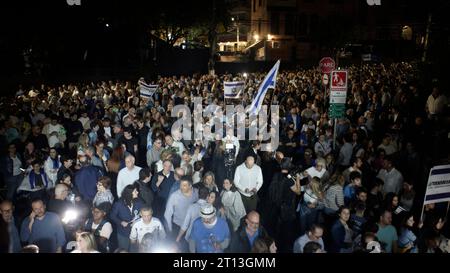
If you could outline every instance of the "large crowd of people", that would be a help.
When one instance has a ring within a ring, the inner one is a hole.
[[[223,137],[215,140],[185,140],[170,130],[177,117],[172,117],[173,107],[182,104],[192,108],[194,97],[201,97],[204,109],[213,104],[224,107],[223,81],[245,80],[245,89],[240,99],[227,99],[227,104],[249,106],[265,73],[161,77],[147,82],[160,86],[151,97],[141,97],[139,83],[116,81],[19,88],[14,98],[1,98],[0,127],[1,178],[3,187],[0,209],[2,234],[1,241],[6,252],[65,252],[86,253],[105,252],[280,253],[352,253],[356,252],[417,253],[448,252],[447,203],[422,206],[429,168],[440,156],[447,143],[438,137],[448,110],[448,103],[438,83],[420,85],[415,65],[410,63],[372,64],[350,67],[345,117],[333,120],[328,113],[328,94],[321,81],[321,73],[316,69],[279,72],[275,89],[264,97],[264,105],[279,105],[279,145],[275,150],[262,151],[260,146],[268,140],[238,140],[234,129],[223,130]],[[192,121],[195,126],[227,122],[215,108],[213,117],[203,117]],[[246,117],[246,127],[252,126]]]

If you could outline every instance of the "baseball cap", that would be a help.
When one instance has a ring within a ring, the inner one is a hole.
[[[209,219],[215,216],[216,211],[214,207],[210,204],[205,204],[205,205],[201,207],[200,216],[205,219]]]

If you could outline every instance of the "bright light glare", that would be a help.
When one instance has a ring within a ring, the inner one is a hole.
[[[243,77],[246,78],[248,77],[248,74],[247,73],[243,73]]]
[[[166,247],[160,246],[155,248],[152,251],[152,253],[172,253],[174,252],[170,249]]]
[[[70,209],[66,211],[62,220],[62,222],[64,222],[66,224],[73,220],[75,220],[78,216],[78,212],[76,210]]]

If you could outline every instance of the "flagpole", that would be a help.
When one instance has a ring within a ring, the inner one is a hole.
[[[448,203],[447,206],[445,218],[446,220],[447,218],[450,207],[450,201],[448,202],[446,203]]]

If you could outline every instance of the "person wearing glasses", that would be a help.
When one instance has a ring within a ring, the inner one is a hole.
[[[103,177],[100,177],[97,183],[97,192],[94,198],[93,203],[94,206],[106,202],[111,204],[112,205],[114,201],[114,198],[112,193],[110,189],[111,187],[112,182],[110,178],[106,176],[101,176]]]
[[[244,222],[237,231],[232,234],[230,246],[228,252],[235,253],[250,253],[254,245],[254,242],[259,238],[264,238],[268,237],[266,230],[260,224],[260,217],[259,213],[255,211],[250,211],[247,215]]]
[[[302,253],[304,252],[304,248],[307,243],[312,242],[318,243],[321,247],[322,251],[324,248],[324,243],[322,238],[324,230],[324,229],[321,225],[317,224],[313,224],[312,226],[311,224],[310,230],[296,240],[294,244],[293,251],[295,253]]]
[[[113,228],[110,222],[108,221],[107,216],[111,208],[111,204],[108,202],[104,202],[93,206],[92,211],[92,216],[85,222],[84,231],[89,232],[93,234],[99,251],[103,253],[107,253],[111,250],[109,242],[110,237],[113,231]]]

